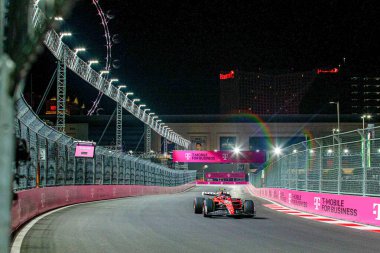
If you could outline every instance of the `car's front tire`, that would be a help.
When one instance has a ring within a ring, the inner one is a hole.
[[[253,217],[255,214],[255,208],[254,204],[252,200],[246,200],[244,201],[243,210],[246,215],[249,215],[249,217]]]
[[[204,198],[198,197],[197,196],[194,200],[193,207],[194,205],[194,213],[199,214],[201,214],[202,213]]]
[[[204,217],[211,217],[210,213],[214,211],[214,202],[210,199],[206,199],[204,200],[203,209],[203,213]]]

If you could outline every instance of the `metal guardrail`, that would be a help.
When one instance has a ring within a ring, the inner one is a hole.
[[[336,134],[321,138],[310,140],[284,148],[278,157],[273,156],[263,171],[254,174],[250,173],[250,182],[256,187],[270,187],[319,192],[373,196],[380,196],[380,127],[374,128],[360,129],[344,133]]]
[[[182,147],[188,148],[191,142],[180,135],[176,133],[164,128],[164,126],[157,123],[152,116],[151,116],[143,110],[130,99],[123,92],[119,90],[92,68],[88,63],[84,61],[72,50],[64,43],[63,44],[62,39],[54,30],[50,30],[45,36],[44,43],[46,46],[58,60],[65,62],[66,66],[83,79],[99,91],[103,92],[107,96],[119,104],[130,113],[147,125],[157,133],[160,135]],[[46,18],[45,16],[38,7],[38,5],[34,5],[33,10],[33,23],[36,30],[41,25]]]
[[[178,186],[195,180],[195,171],[173,170],[151,162],[119,152],[96,146],[94,158],[75,158],[74,155],[75,148],[74,139],[64,134],[45,124],[42,120],[37,117],[22,97],[17,102],[16,106],[17,112],[15,126],[16,136],[26,139],[29,149],[31,160],[19,165],[16,172],[19,183],[14,185],[14,190],[18,190],[31,188],[35,188],[38,180],[40,187],[49,186],[75,185],[92,184],[121,184],[144,185],[169,186]]]

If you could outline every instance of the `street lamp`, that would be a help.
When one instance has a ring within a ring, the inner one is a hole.
[[[128,86],[124,85],[118,85],[118,90],[121,91],[119,90],[127,87]]]
[[[128,95],[133,95],[135,93],[131,92],[127,92],[125,95],[127,99]]]
[[[140,108],[145,107],[147,106],[144,104],[140,104],[138,107],[140,111]]]
[[[364,132],[365,126],[365,119],[370,119],[373,117],[369,114],[365,114],[361,116],[362,122],[362,128]]]
[[[63,21],[64,20],[63,17],[59,16],[54,17],[54,20],[57,21]]]
[[[79,47],[81,48],[76,48],[74,49],[74,53],[75,55],[80,52],[86,51],[87,50],[83,47]]]
[[[156,125],[160,123],[160,122],[163,120],[160,119],[156,120]]]
[[[109,82],[111,85],[113,82],[117,82],[120,81],[116,78],[112,78],[114,79],[110,79]]]
[[[340,129],[340,112],[339,101],[336,102],[332,101],[328,103],[332,104],[336,104],[337,108],[337,118],[338,128],[337,128],[339,133]]]
[[[60,39],[64,38],[62,37],[67,37],[72,36],[72,33],[70,32],[63,32],[61,33],[60,34]]]
[[[208,165],[205,165],[202,167],[203,171],[203,181],[207,181],[205,179],[205,171],[208,167]]]
[[[109,71],[107,70],[101,70],[100,72],[100,76],[102,76],[104,74],[109,74]]]
[[[90,60],[88,61],[89,67],[93,64],[97,64],[100,62],[97,60]]]

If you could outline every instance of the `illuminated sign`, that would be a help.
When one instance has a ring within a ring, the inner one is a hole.
[[[317,69],[317,74],[322,74],[320,73],[325,74],[335,74],[339,72],[339,69],[338,68],[335,68],[331,69]]]
[[[78,142],[77,144],[76,142],[75,153],[75,157],[86,158],[93,158],[94,156],[95,147],[95,143],[89,142]]]
[[[222,74],[221,72],[220,76],[220,80],[233,79],[234,77],[234,72],[232,69],[230,72],[226,74]]]
[[[260,164],[265,162],[266,158],[265,152],[242,151],[237,154],[232,151],[209,151],[187,150],[173,150],[173,162],[201,163],[260,163]]]

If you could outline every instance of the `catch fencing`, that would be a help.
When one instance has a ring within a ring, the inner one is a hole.
[[[282,188],[315,192],[322,192],[340,194],[347,194],[369,196],[380,196],[380,128],[372,128],[360,129],[348,132],[330,135],[326,137],[309,140],[288,147],[282,150],[280,155],[272,155],[264,169],[256,174],[250,173],[250,181],[256,188]]]
[[[105,185],[114,184],[160,186],[176,186],[195,181],[195,171],[183,170],[173,170],[161,165],[153,163],[138,157],[131,156],[125,153],[108,149],[101,147],[96,147],[94,158],[78,158],[74,157],[76,140],[58,131],[44,123],[31,109],[24,99],[20,98],[16,103],[17,114],[15,120],[15,132],[16,136],[26,140],[30,154],[31,161],[22,161],[16,166],[15,177],[14,190],[30,189],[36,187],[74,185],[83,185],[100,184]]]

